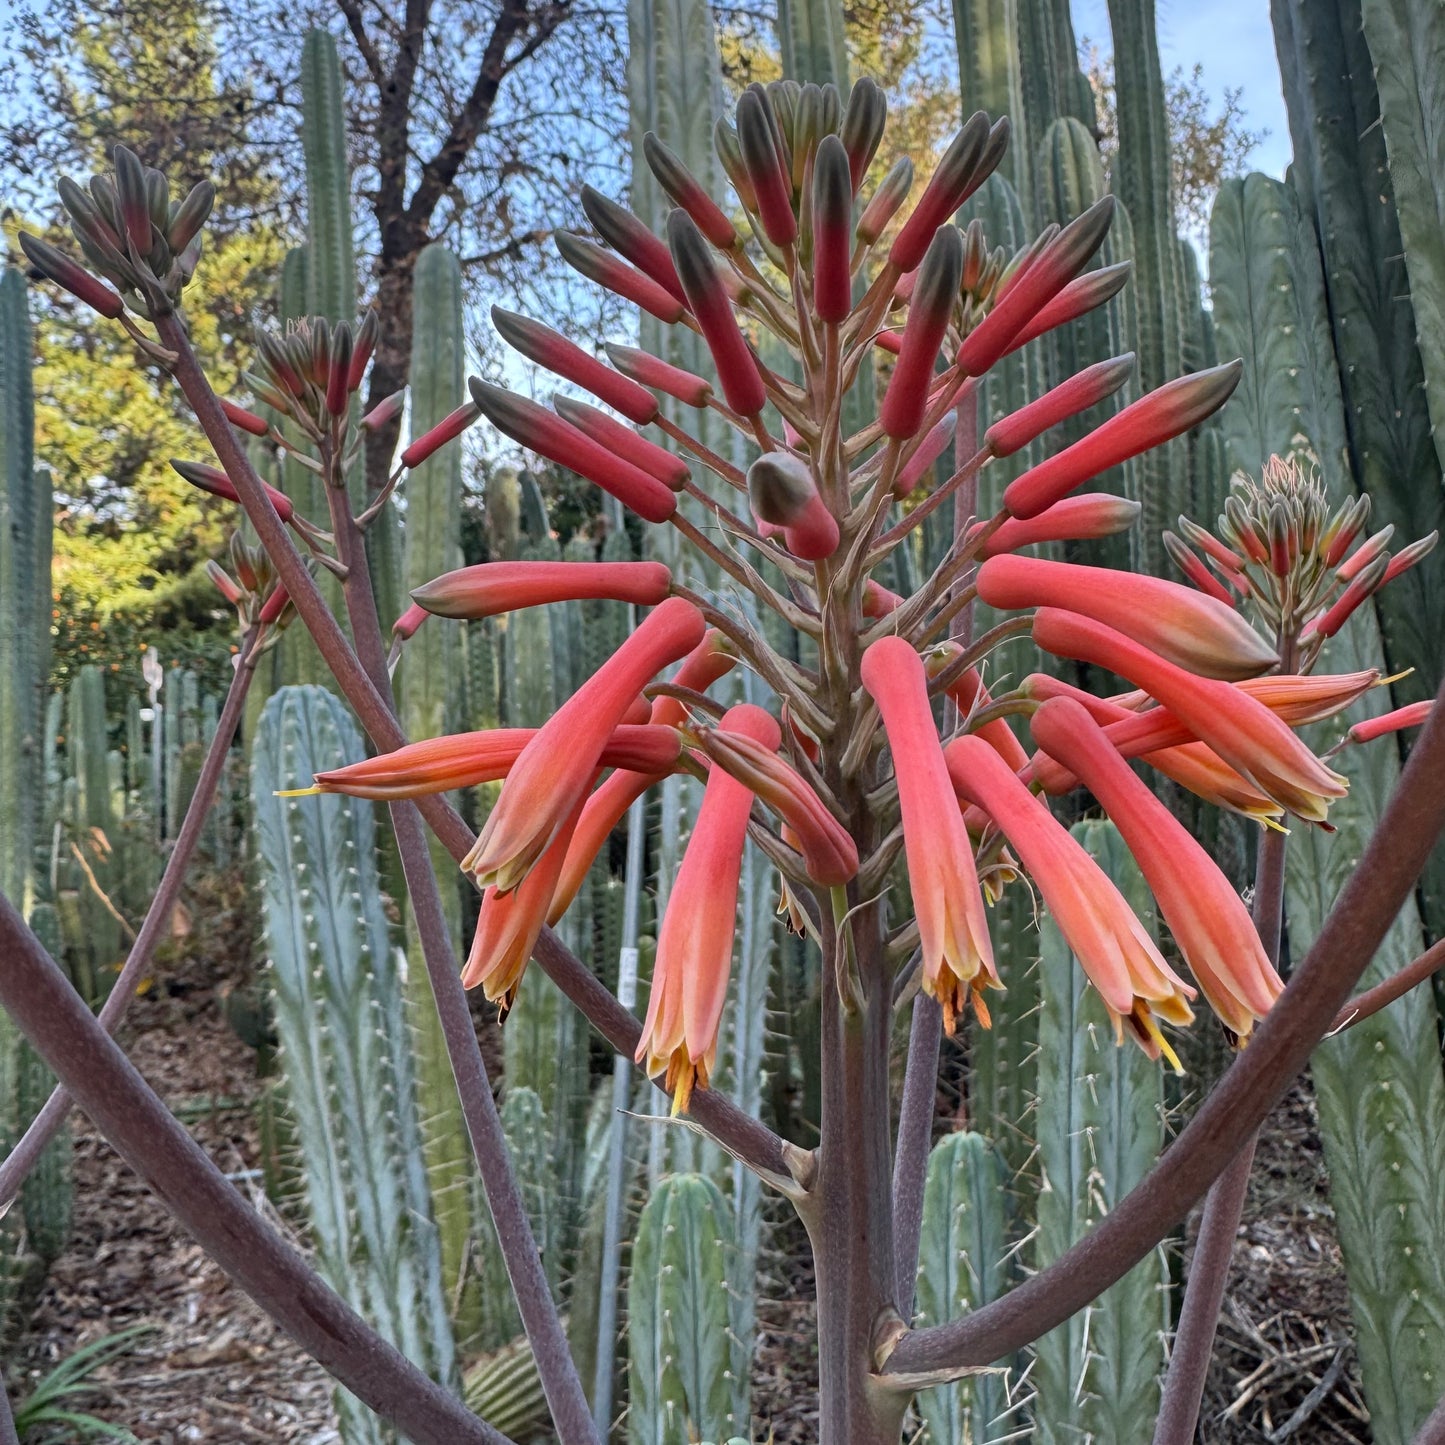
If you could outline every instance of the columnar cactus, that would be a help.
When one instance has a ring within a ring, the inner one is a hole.
[[[1035,1117],[1042,1188],[1038,1197],[1034,1261],[1041,1265],[1058,1256],[1127,1193],[1151,1167],[1164,1141],[1162,1079],[1138,1053],[1115,1050],[1107,1041],[1107,1021],[1096,994],[1082,986],[1082,974],[1065,938],[1046,914],[1041,924],[1039,1062],[1040,1107]],[[1167,1261],[1157,1250],[1083,1313],[1039,1341],[1032,1375],[1037,1440],[1147,1440],[1157,1407],[1169,1313]],[[1142,917],[1148,917],[1149,895],[1117,831],[1107,823],[1085,822],[1072,831]]]
[[[712,1181],[700,1175],[673,1175],[661,1181],[653,1189],[636,1227],[628,1294],[628,1322],[630,1402],[626,1435],[631,1445],[667,1445],[682,1439],[723,1439],[747,1424],[734,1416],[729,1335],[729,1250],[732,1231],[727,1202]]]
[[[1441,1391],[1439,1360],[1445,1353],[1445,1200],[1438,1180],[1420,1161],[1442,1157],[1445,1108],[1435,1009],[1428,990],[1416,990],[1382,1013],[1322,1045],[1311,1062],[1336,1220],[1350,1284],[1358,1353],[1375,1436],[1382,1441],[1409,1441]],[[1257,173],[1222,187],[1211,218],[1211,271],[1216,280],[1216,323],[1222,344],[1245,358],[1244,383],[1219,416],[1232,466],[1255,473],[1272,455],[1293,456],[1318,472],[1325,496],[1335,505],[1352,499],[1345,421],[1314,234],[1291,187]],[[1318,934],[1335,893],[1398,780],[1398,763],[1389,747],[1369,749],[1334,819],[1338,832],[1327,837],[1309,829],[1292,841],[1288,859],[1288,926],[1292,953],[1301,957]],[[1374,613],[1366,605],[1332,639],[1330,663],[1345,670],[1384,669],[1383,653]],[[1424,947],[1419,912],[1412,899],[1398,917],[1367,978],[1375,982],[1408,963]],[[1361,700],[1339,722],[1321,726],[1321,745],[1377,710]]]
[[[253,754],[253,790],[274,1008],[289,1111],[295,1126],[317,1253],[327,1278],[403,1353],[443,1383],[455,1384],[455,1354],[420,1129],[399,961],[382,908],[375,858],[376,836],[371,804],[352,799],[278,797],[328,764],[360,751],[360,739],[338,700],[323,689],[287,687],[268,701]],[[337,1402],[348,1442],[393,1440],[363,1406],[342,1392]]]

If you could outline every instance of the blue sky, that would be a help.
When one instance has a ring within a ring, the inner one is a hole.
[[[1252,167],[1281,178],[1290,158],[1290,142],[1267,0],[1157,0],[1159,41],[1162,67],[1166,75],[1181,65],[1187,72],[1196,63],[1203,66],[1203,80],[1210,94],[1218,99],[1225,88],[1239,88],[1248,128],[1270,133],[1249,160]],[[1081,42],[1087,37],[1108,49],[1110,33],[1106,0],[1070,0],[1076,31]]]

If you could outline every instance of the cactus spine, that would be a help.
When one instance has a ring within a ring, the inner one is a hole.
[[[935,1324],[956,1318],[1001,1296],[1008,1282],[1007,1257],[1010,1249],[1005,1208],[1005,1172],[994,1149],[982,1135],[967,1132],[950,1135],[937,1144],[930,1155],[925,1188],[917,1286],[917,1324]],[[1010,1410],[1005,1379],[983,1373],[973,1379],[924,1391],[916,1402],[934,1445],[966,1440],[981,1444],[1015,1437],[1021,1423]]]
[[[668,1445],[683,1439],[723,1439],[736,1429],[730,1368],[727,1248],[733,1232],[727,1202],[715,1185],[702,1175],[680,1173],[657,1183],[639,1220],[633,1245],[629,1292],[630,1403],[627,1436],[632,1445]]]
[[[319,687],[286,687],[269,700],[253,754],[252,797],[257,822],[267,946],[287,1098],[297,1132],[317,1253],[328,1281],[416,1364],[445,1384],[456,1386],[456,1363],[421,1139],[400,970],[384,913],[375,859],[376,837],[372,806],[346,797],[276,798],[276,790],[305,783],[316,771],[363,755],[362,741],[338,700]],[[393,1438],[352,1396],[337,1396],[347,1442],[388,1441]]]
[[[1445,1094],[1431,994],[1418,988],[1379,1015],[1323,1044],[1311,1062],[1335,1213],[1350,1286],[1360,1362],[1376,1440],[1409,1441],[1441,1392],[1440,1363],[1445,1354],[1445,1187],[1426,1162],[1445,1155]],[[1255,471],[1272,453],[1299,454],[1316,463],[1334,505],[1351,494],[1344,413],[1325,304],[1325,288],[1311,227],[1290,187],[1259,174],[1223,187],[1211,220],[1211,270],[1216,278],[1216,321],[1223,347],[1244,357],[1244,382],[1221,416],[1230,462]],[[1399,763],[1392,747],[1377,744],[1354,751],[1350,792],[1332,817],[1339,831],[1327,838],[1309,829],[1291,839],[1287,861],[1287,917],[1292,955],[1303,956],[1396,783]],[[1332,671],[1383,665],[1378,623],[1367,607],[1333,641],[1327,662]],[[1365,978],[1373,983],[1404,966],[1423,949],[1419,913],[1413,900],[1402,910]],[[1330,726],[1314,744],[1325,745],[1345,725],[1375,708],[1363,708]]]
[[[1105,1010],[1053,922],[1046,915],[1042,924],[1040,968],[1042,1003],[1039,1025],[1039,1081],[1041,1105],[1036,1118],[1042,1188],[1037,1201],[1036,1265],[1056,1258],[1144,1177],[1164,1145],[1160,1068],[1135,1048],[1116,1046]],[[1038,1341],[1035,1374],[1037,1441],[1148,1440],[1158,1403],[1158,1377],[1164,1364],[1168,1272],[1162,1252],[1157,1249],[1089,1308]],[[1117,831],[1108,822],[1090,821],[1075,825],[1074,834],[1120,889],[1141,921],[1151,917],[1148,892]]]

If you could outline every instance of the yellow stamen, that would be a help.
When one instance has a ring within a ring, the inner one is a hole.
[[[305,788],[276,791],[273,795],[277,797],[296,797],[318,795],[325,791],[320,785],[315,785]]]

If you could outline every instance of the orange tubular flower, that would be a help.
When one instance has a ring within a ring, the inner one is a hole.
[[[503,1019],[510,1009],[546,918],[550,901],[581,810],[579,803],[558,834],[518,887],[505,893],[492,886],[485,888],[473,941],[461,978],[464,989],[480,984],[488,1001],[497,1002]]]
[[[1120,1041],[1124,1023],[1151,1059],[1166,1056],[1176,1071],[1182,1072],[1176,1056],[1162,1036],[1156,1017],[1183,1026],[1194,1017],[1188,1003],[1194,991],[1173,973],[1118,890],[1097,863],[980,738],[957,738],[944,749],[950,779],[960,799],[982,806],[994,818],[1028,870],[1050,912],[1109,1011]]]
[[[524,749],[536,738],[538,728],[504,728],[452,735],[412,743],[389,753],[315,775],[315,786],[290,794],[339,793],[381,801],[410,799],[505,779]],[[645,770],[664,776],[671,771],[681,755],[681,739],[672,727],[629,724],[612,729],[599,755],[598,766]]]
[[[954,794],[930,707],[924,662],[905,639],[885,636],[865,651],[860,672],[863,684],[877,704],[890,745],[898,787],[907,865],[923,957],[922,987],[943,1006],[945,1032],[951,1034],[971,995],[981,1020],[987,1025],[988,1011],[982,1000],[982,986],[998,983],[973,853]]]
[[[1018,551],[1023,548],[1045,542],[1095,539],[1118,534],[1129,529],[1136,521],[1141,509],[1140,504],[1108,493],[1081,493],[1061,500],[1035,518],[1024,520],[1009,518],[992,532],[982,546],[986,558]],[[982,521],[970,529],[970,536],[980,532],[990,524]]]
[[[718,1028],[726,997],[735,934],[739,880],[753,793],[719,767],[709,774],[700,808],[667,904],[659,935],[647,1014],[635,1056],[652,1078],[665,1073],[666,1088],[673,1094],[673,1114],[685,1110],[694,1086],[707,1087],[716,1054]],[[721,732],[746,738],[765,750],[776,750],[782,738],[777,722],[761,708],[745,704],[730,708],[720,724]]]
[[[1234,680],[1255,676],[1278,662],[1277,654],[1235,610],[1193,589],[1162,579],[1125,572],[1024,557],[1002,555],[990,558],[980,568],[976,579],[980,600],[996,608],[1061,607],[1109,626],[1175,665],[1205,677]]]
[[[642,688],[661,670],[695,647],[706,631],[700,612],[682,598],[669,598],[654,610],[616,652],[538,732],[520,754],[476,844],[462,865],[484,884],[494,883],[503,893],[517,886],[554,840],[591,785],[609,736]]]
[[[417,604],[431,614],[452,619],[473,620],[538,605],[567,600],[602,599],[652,606],[667,598],[671,584],[671,573],[663,564],[651,562],[586,562],[504,561],[474,565],[443,574],[413,590],[410,594]]]
[[[1263,1018],[1284,987],[1264,950],[1243,902],[1207,853],[1109,744],[1103,731],[1085,708],[1071,699],[1060,698],[1046,702],[1031,719],[1031,729],[1040,746],[1074,772],[1108,813],[1134,856],[1187,963],[1217,1016],[1237,1038],[1247,1038],[1256,1021]]]
[[[1347,739],[1353,743],[1365,743],[1394,732],[1421,725],[1426,721],[1434,705],[1433,699],[1410,704],[1374,718],[1357,723],[1348,730]]]
[[[630,770],[622,765],[592,793],[584,807],[553,895],[547,921],[552,926],[565,914],[609,834],[618,825],[633,802],[669,771]],[[703,693],[737,663],[722,634],[711,629],[680,666],[673,683]],[[676,697],[661,695],[651,702],[651,725],[672,731],[686,719],[686,705]]]
[[[1032,634],[1043,650],[1113,670],[1156,698],[1190,734],[1204,742],[1262,792],[1307,822],[1325,822],[1330,801],[1345,795],[1348,781],[1324,765],[1266,706],[1230,684],[1192,675],[1110,628],[1089,619],[1054,608],[1042,608],[1036,615]]]
[[[804,778],[775,752],[762,747],[746,735],[709,729],[700,732],[694,746],[714,763],[749,788],[792,830],[808,876],[822,887],[840,886],[856,875],[859,865],[858,851],[850,834],[832,815]]]

